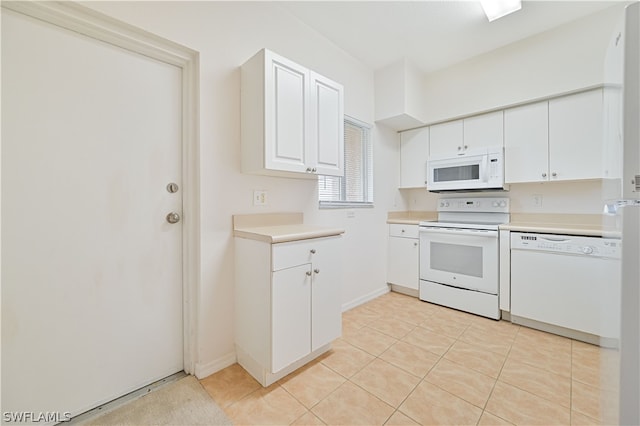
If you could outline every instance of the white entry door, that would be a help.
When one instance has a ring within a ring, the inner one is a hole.
[[[167,213],[182,213],[181,68],[12,12],[2,10],[2,412],[68,412],[75,415],[183,369],[182,222],[168,224]],[[166,185],[175,182],[180,190],[171,194]]]

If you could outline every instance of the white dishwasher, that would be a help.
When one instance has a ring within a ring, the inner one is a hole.
[[[621,277],[620,264],[621,244],[620,239],[549,234],[511,232],[511,318],[512,322],[604,346],[618,346],[620,319],[620,297]]]

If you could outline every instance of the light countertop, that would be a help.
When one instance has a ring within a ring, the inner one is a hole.
[[[235,215],[233,217],[234,236],[236,237],[256,240],[274,244],[308,239],[335,236],[343,234],[345,230],[340,228],[324,227],[304,224],[302,213],[275,213],[273,214]]]
[[[606,216],[594,214],[536,214],[512,213],[510,223],[502,225],[498,229],[519,232],[547,233],[575,235],[620,238],[620,234],[615,225],[615,217]]]
[[[437,219],[437,212],[433,211],[397,211],[395,212],[388,212],[387,223],[390,224],[397,224],[418,225],[422,221],[432,221]]]

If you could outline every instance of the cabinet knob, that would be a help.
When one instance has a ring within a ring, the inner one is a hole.
[[[414,247],[417,247],[418,245],[418,243],[416,242],[414,242]]]
[[[312,168],[311,167],[307,167],[306,170],[307,173],[311,173],[312,172]]]
[[[314,173],[318,170],[315,168],[316,167],[312,168],[312,172]]]
[[[463,147],[459,146],[457,148],[458,151],[462,150],[462,148]]]
[[[464,145],[464,150],[467,150],[468,148],[468,146],[466,145]]]
[[[552,177],[557,177],[557,173],[555,172],[553,172],[552,175]]]
[[[313,272],[317,274],[320,272],[320,271],[317,267]]]
[[[544,173],[543,171],[542,176],[544,178],[548,177],[547,176],[547,173]]]
[[[310,252],[311,254],[315,254],[316,252],[316,250],[315,249],[311,249]]]
[[[401,229],[401,232],[404,233],[405,231],[405,229]]]
[[[311,271],[306,271],[306,276],[311,276],[312,275]]]

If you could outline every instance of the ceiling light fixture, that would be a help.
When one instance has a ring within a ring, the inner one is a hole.
[[[520,10],[522,6],[521,4],[521,0],[480,0],[483,9],[489,21],[490,22],[514,12]]]

